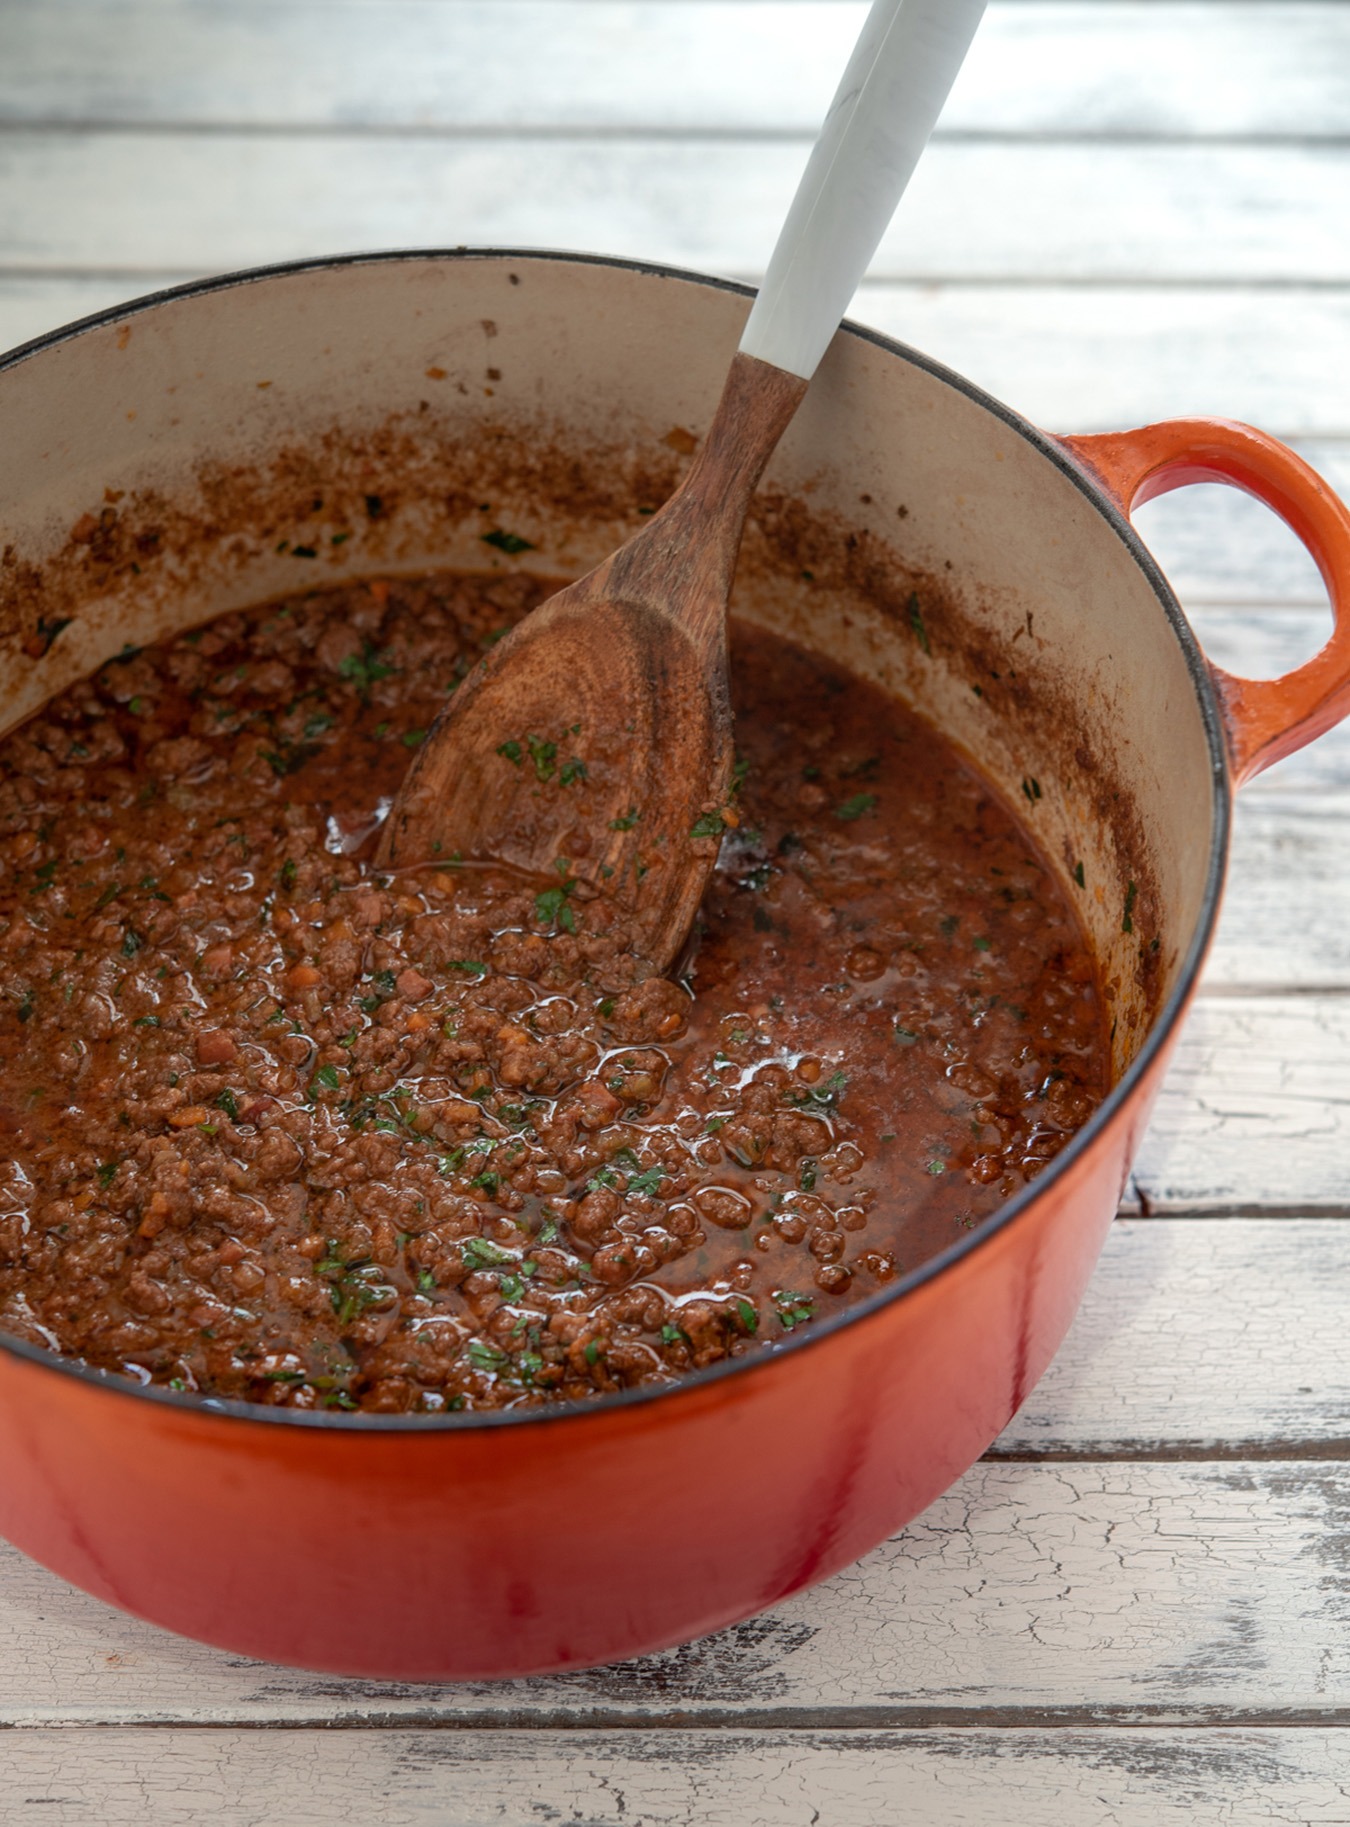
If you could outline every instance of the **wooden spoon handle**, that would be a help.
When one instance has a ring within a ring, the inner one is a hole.
[[[745,354],[734,356],[716,413],[692,467],[675,493],[644,528],[592,576],[591,593],[596,599],[624,600],[633,596],[662,609],[703,652],[720,649],[728,600],[749,504],[763,470],[807,389],[807,381]]]

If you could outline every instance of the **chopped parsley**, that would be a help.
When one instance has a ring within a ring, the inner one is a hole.
[[[628,1192],[655,1197],[667,1171],[664,1167],[658,1164],[630,1178],[627,1188]]]
[[[799,1105],[814,1104],[828,1108],[835,1108],[843,1096],[848,1084],[848,1074],[841,1068],[837,1068],[828,1078],[812,1086],[805,1092],[797,1095],[791,1100]]]
[[[514,555],[526,551],[536,549],[533,543],[514,533],[498,528],[479,536],[483,542],[507,554]]]
[[[388,653],[379,651],[373,642],[367,638],[363,643],[362,653],[347,655],[340,663],[337,669],[341,677],[356,685],[362,696],[366,695],[374,683],[397,673],[400,669],[393,664]]]
[[[528,734],[525,741],[537,778],[541,783],[547,783],[552,779],[557,771],[556,761],[557,744]]]
[[[791,1331],[797,1326],[811,1320],[814,1316],[814,1298],[789,1290],[782,1289],[773,1291],[772,1298],[777,1318],[786,1330]]]
[[[576,884],[576,878],[567,875],[569,865],[566,859],[558,859],[554,867],[565,877],[560,885],[539,892],[535,897],[535,916],[542,924],[561,927],[570,933],[576,933],[575,915],[568,901]]]
[[[469,1341],[467,1348],[468,1358],[475,1369],[496,1373],[503,1369],[508,1361],[506,1354],[490,1345],[480,1338],[475,1337]]]
[[[464,1240],[461,1245],[461,1255],[465,1267],[471,1270],[481,1270],[515,1263],[515,1258],[510,1251],[504,1249],[486,1238],[475,1236]]]
[[[873,793],[858,793],[835,807],[835,816],[842,820],[853,821],[872,811],[878,802],[878,796]]]

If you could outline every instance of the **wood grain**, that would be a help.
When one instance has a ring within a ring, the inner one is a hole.
[[[1238,803],[1227,888],[1217,939],[1203,977],[1205,992],[1250,993],[1257,990],[1350,993],[1350,934],[1344,913],[1350,902],[1350,795],[1340,792],[1317,794],[1271,791],[1260,796],[1246,795]],[[1343,1059],[1343,1087],[1350,1087],[1350,1056]]]
[[[1109,1827],[1138,1820],[1154,1827],[1312,1827],[1346,1820],[1345,1747],[1339,1734],[1316,1730],[1140,1731],[713,1732],[692,1730],[595,1733],[377,1731],[99,1730],[11,1734],[0,1753],[0,1780],[14,1800],[9,1821],[39,1820],[56,1827],[97,1819],[102,1827],[196,1827],[206,1817],[219,1827],[367,1827],[535,1826],[552,1821],[605,1827],[747,1827],[770,1821],[777,1827],[875,1827],[878,1822],[930,1827]]]
[[[1313,994],[1295,997],[1240,995],[1201,999],[1186,1024],[1132,1175],[1134,1193],[1147,1211],[1256,1213],[1262,1210],[1350,1213],[1346,1163],[1350,1156],[1350,997]]]
[[[751,497],[771,454],[807,391],[807,380],[744,353],[735,353],[709,429],[676,492],[617,551],[543,603],[492,648],[440,709],[403,779],[380,833],[376,866],[393,867],[454,855],[500,860],[550,881],[555,869],[621,908],[634,950],[667,972],[684,949],[714,866],[725,824],[737,823],[730,801],[734,747],[727,655],[727,608]],[[540,732],[546,739],[559,760],[531,765]],[[572,837],[580,826],[595,846],[579,853]]]
[[[56,1724],[420,1724],[436,1721],[581,1727],[642,1722],[778,1725],[977,1725],[982,1708],[1085,1724],[1113,1717],[1160,1724],[1269,1719],[1275,1712],[1329,1726],[1350,1725],[1350,1592],[1345,1575],[1350,1469],[1343,1461],[1185,1464],[1085,1460],[1050,1464],[981,1462],[901,1534],[825,1585],[719,1635],[650,1657],[565,1676],[451,1686],[367,1682],[286,1671],[191,1644],[115,1613],[5,1549],[0,1555],[0,1719],[20,1728]]]
[[[138,130],[67,132],[34,129],[0,135],[0,244],[11,272],[112,266],[122,271],[213,270],[373,246],[472,245],[572,247],[743,275],[761,272],[803,165],[808,143],[647,137],[616,145],[601,137],[487,137],[439,142],[384,135],[246,133],[174,134]],[[1350,145],[1090,144],[1067,156],[1061,144],[1018,139],[997,149],[956,141],[934,142],[913,180],[870,269],[876,279],[1244,283],[1350,283],[1350,241],[1340,226],[1350,173]]]
[[[1350,292],[1341,287],[1301,288],[1294,279],[1277,288],[1222,284],[1121,286],[1098,280],[1077,285],[948,283],[919,286],[869,280],[856,296],[850,317],[914,346],[960,372],[1047,429],[1063,432],[1112,429],[1174,417],[1211,414],[1254,422],[1286,438],[1344,435],[1350,428],[1350,370],[1337,354],[1350,340]]]
[[[1058,1356],[1022,1410],[991,1450],[998,1455],[1259,1458],[1298,1453],[1344,1456],[1350,1446],[1350,1338],[1345,1325],[1344,1291],[1350,1276],[1350,1227],[1343,1219],[1228,1219],[1217,1221],[1160,1218],[1116,1221],[1078,1316]]]
[[[190,8],[167,0],[9,0],[2,10],[8,55],[0,66],[0,121],[283,126],[292,131],[326,125],[447,133],[574,128],[618,132],[814,134],[865,11],[861,0],[746,0],[620,4],[613,0],[511,0],[434,6],[425,0],[373,0],[343,6],[320,0],[197,0]],[[1160,6],[1148,0],[1098,0],[1098,4],[1004,4],[994,0],[944,114],[940,134],[1076,134],[1344,138],[1350,103],[1350,17],[1337,5],[1241,0]]]

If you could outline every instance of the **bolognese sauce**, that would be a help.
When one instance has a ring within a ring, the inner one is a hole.
[[[437,709],[487,645],[549,592],[537,578],[441,575],[356,585],[265,605],[110,661],[0,743],[0,1329],[98,1369],[182,1391],[296,1407],[435,1414],[588,1399],[765,1350],[880,1289],[954,1240],[1026,1183],[1084,1122],[1108,1086],[1106,1037],[1094,964],[1051,870],[998,794],[930,725],[855,674],[749,625],[732,630],[738,786],[714,881],[679,972],[658,977],[631,948],[612,899],[590,895],[568,856],[542,881],[455,856],[389,875],[369,861],[382,815]],[[564,795],[578,778],[566,747],[525,731],[499,757]]]

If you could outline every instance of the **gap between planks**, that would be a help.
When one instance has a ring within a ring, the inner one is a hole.
[[[1350,1731],[1350,1704],[1319,1707],[1127,1706],[860,1706],[760,1707],[636,1712],[592,1706],[554,1713],[518,1708],[469,1708],[449,1715],[412,1704],[384,1711],[374,1708],[350,1715],[316,1712],[269,1719],[246,1713],[205,1719],[192,1715],[128,1720],[124,1718],[0,1721],[0,1734],[26,1735],[43,1732],[103,1734],[128,1730],[148,1733],[253,1731],[281,1734],[311,1731],[346,1732],[414,1730],[451,1733],[536,1731],[558,1735],[594,1732],[699,1731],[918,1733],[940,1730],[1044,1731],[1065,1732],[1104,1727],[1141,1731]],[[0,1771],[6,1740],[0,1735]]]
[[[790,127],[665,126],[641,122],[616,126],[518,123],[442,124],[385,122],[209,121],[170,118],[129,120],[91,115],[70,120],[57,116],[0,121],[0,136],[20,139],[26,135],[72,138],[129,134],[196,140],[273,138],[279,142],[340,139],[343,143],[428,142],[451,146],[503,143],[522,146],[611,146],[616,148],[673,145],[715,148],[725,153],[762,147],[791,147],[804,158],[815,134]],[[1015,148],[1066,148],[1081,151],[1147,149],[1189,151],[1199,146],[1217,151],[1248,151],[1255,145],[1273,151],[1350,151],[1350,133],[1209,133],[1130,131],[1084,125],[1055,130],[937,129],[929,142],[937,146],[978,148],[997,154]],[[1252,283],[1275,291],[1310,284],[1338,285],[1339,279],[1305,281],[1273,274]],[[1159,278],[1145,284],[1227,283]]]

